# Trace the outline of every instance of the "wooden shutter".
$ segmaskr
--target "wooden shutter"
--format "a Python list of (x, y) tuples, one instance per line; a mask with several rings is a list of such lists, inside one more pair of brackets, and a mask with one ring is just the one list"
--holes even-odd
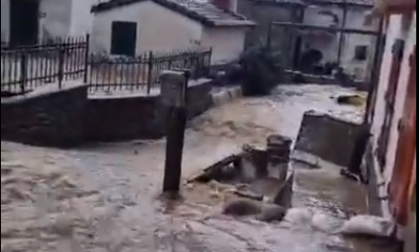
[(399, 224), (406, 225), (409, 217), (411, 201), (411, 191), (413, 183), (413, 176), (416, 176), (417, 172), (413, 168), (417, 159), (416, 160), (417, 144), (417, 61), (417, 46), (415, 46), (414, 51), (410, 59), (410, 73), (403, 113), (399, 126), (399, 137), (393, 174), (391, 182), (389, 186), (389, 191), (391, 207)]
[(377, 157), (382, 170), (383, 171), (386, 165), (386, 159), (391, 128), (394, 115), (395, 102), (398, 85), (401, 69), (401, 65), (404, 53), (405, 41), (400, 39), (397, 39), (394, 44), (392, 54), (393, 54), (390, 73), (387, 90), (385, 96), (385, 116), (383, 124), (381, 128), (381, 132), (378, 141)]

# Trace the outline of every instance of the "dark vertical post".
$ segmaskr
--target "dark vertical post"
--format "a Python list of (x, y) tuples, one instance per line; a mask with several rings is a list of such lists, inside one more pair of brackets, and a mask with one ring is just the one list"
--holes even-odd
[(20, 68), (20, 87), (21, 93), (25, 93), (25, 87), (27, 80), (27, 56), (24, 51), (21, 55)]
[(147, 94), (150, 94), (152, 82), (153, 80), (153, 68), (154, 56), (152, 51), (149, 52), (148, 63), (148, 68), (147, 85)]
[[(339, 34), (339, 40), (337, 58), (337, 62), (340, 66), (341, 64), (341, 60), (343, 52), (343, 46), (345, 38), (343, 31), (340, 31)], [(346, 28), (347, 18), (348, 15), (347, 0), (345, 0), (343, 4), (343, 19), (341, 24), (341, 28), (344, 29)]]
[(266, 45), (267, 49), (271, 49), (272, 35), (272, 26), (273, 26), (272, 22), (270, 22), (268, 28), (267, 32)]
[(184, 73), (168, 71), (162, 74), (161, 79), (162, 100), (166, 111), (167, 111), (165, 120), (166, 136), (167, 137), (166, 144), (165, 171), (163, 182), (163, 192), (177, 195), (179, 192), (181, 181), (181, 172), (185, 130), (187, 118), (186, 107), (186, 96), (187, 84), (190, 77), (189, 71)]
[(88, 80), (89, 66), (90, 42), (90, 36), (88, 33), (86, 36), (85, 54), (84, 56), (85, 58), (84, 72), (84, 76), (83, 80), (85, 84), (86, 84)]
[(64, 60), (65, 52), (64, 48), (60, 48), (59, 53), (59, 57), (58, 62), (59, 60), (58, 71), (58, 85), (61, 90), (62, 86), (62, 85), (64, 73)]

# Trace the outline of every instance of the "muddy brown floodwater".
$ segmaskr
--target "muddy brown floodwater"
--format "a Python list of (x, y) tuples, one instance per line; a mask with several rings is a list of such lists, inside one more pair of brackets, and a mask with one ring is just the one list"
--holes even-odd
[[(353, 241), (345, 239), (333, 231), (332, 226), (341, 221), (350, 213), (364, 212), (366, 205), (363, 188), (338, 176), (338, 167), (324, 167), (320, 170), (309, 170), (297, 168), (294, 205), (312, 208), (319, 212), (322, 225), (312, 226), (308, 224), (292, 225), (285, 223), (269, 224), (250, 219), (239, 220), (218, 214), (220, 206), (224, 202), (223, 190), (194, 187), (184, 189), (185, 201), (169, 204), (158, 199), (161, 183), (164, 160), (164, 140), (148, 142), (137, 141), (118, 144), (100, 144), (75, 150), (63, 150), (39, 148), (1, 142), (2, 158), (1, 252), (39, 251), (48, 252), (149, 252), (153, 251), (184, 252), (268, 251), (311, 252), (351, 251), (356, 252), (382, 252), (390, 249), (368, 241)], [(282, 86), (270, 97), (241, 100), (212, 110), (193, 121), (186, 135), (182, 177), (187, 178), (216, 161), (238, 150), (245, 143), (256, 143), (265, 142), (266, 136), (275, 132), (295, 139), (304, 111), (312, 109), (333, 113), (359, 121), (363, 111), (359, 108), (338, 105), (329, 97), (350, 93), (352, 91), (329, 86), (308, 85), (304, 86)]]

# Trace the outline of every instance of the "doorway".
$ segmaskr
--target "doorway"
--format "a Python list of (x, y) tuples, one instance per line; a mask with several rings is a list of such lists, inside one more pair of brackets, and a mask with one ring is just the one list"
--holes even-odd
[(135, 56), (136, 49), (137, 33), (137, 23), (133, 22), (112, 22), (111, 41), (111, 53), (112, 55)]
[(10, 46), (20, 46), (33, 45), (37, 44), (38, 40), (38, 32), (39, 28), (38, 24), (39, 6), (39, 0), (11, 0), (10, 3)]

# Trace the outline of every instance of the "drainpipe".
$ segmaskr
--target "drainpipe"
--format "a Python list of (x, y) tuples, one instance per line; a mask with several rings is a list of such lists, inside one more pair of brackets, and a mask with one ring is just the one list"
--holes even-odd
[[(339, 43), (337, 59), (337, 62), (340, 66), (341, 64), (341, 59), (343, 52), (344, 36), (344, 35), (343, 31), (340, 31), (339, 36)], [(345, 29), (346, 25), (347, 17), (348, 15), (347, 0), (344, 0), (343, 5), (343, 19), (341, 25), (341, 29)]]

